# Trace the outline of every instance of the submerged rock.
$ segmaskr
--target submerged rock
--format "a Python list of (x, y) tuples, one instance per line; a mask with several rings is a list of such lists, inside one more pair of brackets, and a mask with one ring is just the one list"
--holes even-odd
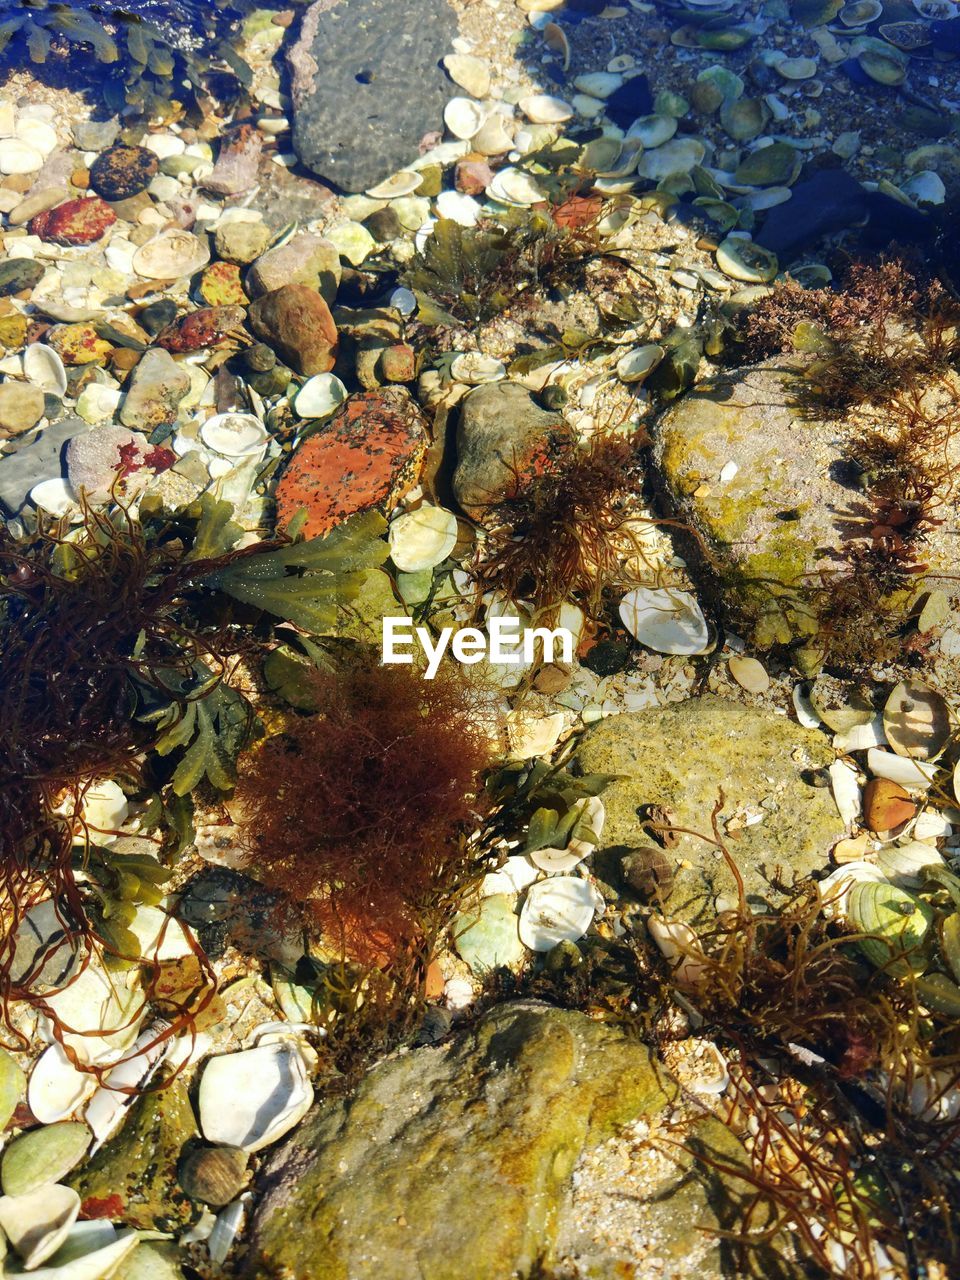
[(294, 148), (304, 164), (324, 179), (350, 192), (359, 192), (380, 182), (408, 162), (426, 133), (442, 127), (442, 112), (451, 90), (440, 64), (459, 31), (453, 8), (445, 0), (318, 0), (305, 12), (300, 38), (289, 53), (292, 82)]
[(284, 1275), (323, 1280), (405, 1280), (428, 1273), (432, 1280), (489, 1280), (490, 1276), (525, 1275), (549, 1257), (570, 1175), (580, 1155), (632, 1119), (657, 1116), (677, 1096), (674, 1081), (654, 1063), (649, 1048), (583, 1015), (532, 1003), (505, 1004), (488, 1014), (470, 1031), (440, 1045), (396, 1055), (368, 1073), (352, 1100), (321, 1106), (268, 1165), (265, 1194), (258, 1208), (243, 1274), (249, 1277)]
[(250, 326), (256, 336), (273, 348), (279, 356), (301, 374), (310, 375), (329, 371), (334, 366), (337, 347), (337, 330), (327, 304), (318, 293), (300, 284), (286, 284), (256, 300), (250, 307), (248, 317)]
[[(809, 773), (829, 765), (836, 757), (826, 737), (775, 714), (709, 695), (675, 704), (607, 718), (585, 732), (574, 759), (583, 772), (624, 775), (603, 793), (606, 817), (601, 848), (621, 851), (652, 843), (657, 835), (643, 828), (650, 805), (667, 812), (669, 824), (711, 836), (711, 815), (722, 791), (725, 799), (718, 824), (738, 867), (750, 902), (784, 900), (768, 881), (780, 867), (787, 882), (825, 866), (830, 848), (845, 832), (829, 789), (812, 786)], [(664, 915), (691, 921), (713, 916), (719, 894), (732, 906), (736, 891), (734, 878), (714, 844), (684, 834), (664, 852), (678, 870), (665, 896)]]
[(339, 251), (329, 240), (314, 232), (304, 231), (263, 254), (250, 267), (246, 281), (249, 292), (254, 296), (265, 294), (288, 284), (299, 284), (319, 292), (329, 307), (333, 305), (342, 274)]
[(146, 351), (132, 373), (120, 412), (120, 420), (125, 426), (148, 433), (163, 425), (168, 425), (176, 420), (178, 405), (190, 389), (190, 378), (187, 369), (177, 364), (169, 353), (161, 347)]

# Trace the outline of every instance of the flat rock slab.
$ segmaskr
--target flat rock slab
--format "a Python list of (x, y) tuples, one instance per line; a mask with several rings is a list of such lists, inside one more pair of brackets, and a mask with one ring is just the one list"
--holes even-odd
[(305, 13), (300, 38), (289, 53), (292, 81), (294, 149), (303, 163), (324, 180), (352, 193), (365, 190), (416, 158), (424, 134), (442, 128), (443, 106), (456, 92), (439, 64), (459, 32), (455, 15), (447, 0), (318, 0)]
[[(605, 719), (584, 734), (574, 760), (583, 771), (623, 775), (602, 795), (606, 811), (602, 848), (616, 852), (657, 843), (643, 828), (646, 807), (654, 805), (670, 811), (672, 825), (711, 837), (711, 814), (722, 792), (724, 800), (719, 822), (752, 904), (783, 902), (783, 896), (769, 883), (780, 867), (787, 882), (828, 865), (830, 849), (845, 832), (829, 788), (812, 786), (811, 776), (836, 758), (828, 738), (818, 730), (806, 729), (786, 717), (711, 695)], [(736, 883), (719, 850), (706, 840), (683, 834), (666, 855), (677, 867), (673, 890), (663, 905), (666, 915), (691, 921), (714, 917), (720, 897), (724, 906), (735, 905)]]
[(350, 1100), (320, 1106), (269, 1163), (242, 1274), (263, 1280), (478, 1280), (530, 1274), (550, 1253), (570, 1175), (580, 1155), (632, 1119), (655, 1117), (676, 1098), (676, 1084), (653, 1060), (647, 1047), (581, 1014), (520, 1001), (494, 1009), (468, 1031), (435, 1047), (397, 1054), (370, 1071)]

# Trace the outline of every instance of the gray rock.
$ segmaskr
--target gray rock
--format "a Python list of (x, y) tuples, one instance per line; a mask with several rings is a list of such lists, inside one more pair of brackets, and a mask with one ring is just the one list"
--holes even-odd
[(70, 484), (76, 494), (84, 493), (91, 501), (102, 501), (107, 498), (123, 467), (126, 450), (131, 461), (141, 461), (146, 441), (144, 436), (112, 423), (104, 423), (91, 428), (70, 440), (66, 451), (67, 473)]
[(256, 182), (263, 142), (263, 136), (254, 126), (244, 124), (223, 138), (219, 154), (212, 173), (202, 181), (202, 188), (214, 194), (224, 196), (236, 194), (248, 190)]
[(87, 120), (77, 122), (72, 127), (72, 132), (75, 144), (81, 151), (101, 151), (114, 144), (119, 134), (120, 125), (118, 119), (113, 118), (108, 120), (101, 121)]
[[(818, 730), (808, 730), (782, 716), (712, 695), (605, 719), (585, 732), (574, 759), (582, 771), (624, 775), (603, 793), (606, 814), (602, 848), (614, 852), (655, 842), (642, 828), (646, 806), (657, 806), (670, 811), (670, 824), (711, 837), (711, 813), (722, 792), (725, 801), (717, 822), (742, 876), (750, 903), (783, 902), (783, 895), (769, 884), (780, 867), (786, 882), (827, 866), (830, 848), (845, 833), (829, 788), (812, 786), (811, 772), (828, 766), (836, 757), (829, 740)], [(707, 841), (684, 834), (667, 853), (677, 866), (673, 887), (663, 906), (669, 916), (694, 921), (715, 915), (717, 895), (735, 902), (736, 883), (719, 850)], [(745, 826), (744, 818), (762, 813), (762, 821)]]
[(247, 291), (251, 297), (261, 296), (287, 284), (301, 284), (318, 291), (329, 307), (333, 305), (342, 275), (342, 268), (338, 250), (330, 241), (316, 233), (305, 231), (261, 255), (251, 266), (246, 279)]
[(543, 410), (524, 387), (514, 383), (502, 381), (478, 386), (462, 400), (457, 437), (457, 465), (453, 479), (453, 489), (458, 502), (467, 514), (482, 522), (490, 506), (500, 501), (514, 489), (518, 476), (523, 476), (534, 458), (543, 459), (570, 443), (571, 433), (560, 415)]
[(32, 487), (43, 480), (60, 477), (63, 473), (63, 457), (64, 445), (75, 436), (89, 430), (88, 424), (78, 418), (68, 418), (17, 444), (12, 451), (0, 456), (0, 501), (10, 514), (16, 514), (23, 506)]
[(498, 1007), (464, 1033), (439, 1045), (394, 1055), (367, 1074), (353, 1098), (320, 1106), (269, 1163), (242, 1273), (248, 1277), (280, 1274), (319, 1280), (401, 1280), (477, 1280), (529, 1274), (538, 1263), (548, 1260), (572, 1169), (580, 1155), (632, 1119), (656, 1117), (676, 1098), (676, 1085), (643, 1044), (582, 1015), (526, 1001)]
[(176, 420), (178, 405), (190, 389), (190, 378), (187, 370), (177, 363), (167, 351), (161, 348), (150, 348), (143, 356), (132, 372), (127, 391), (119, 412), (121, 422), (126, 426), (149, 434), (158, 427), (170, 424)]
[(439, 62), (459, 32), (455, 15), (447, 0), (318, 0), (305, 13), (300, 38), (289, 53), (292, 80), (294, 149), (305, 165), (324, 179), (354, 193), (379, 182), (416, 157), (424, 134), (442, 128), (442, 110), (452, 91)]

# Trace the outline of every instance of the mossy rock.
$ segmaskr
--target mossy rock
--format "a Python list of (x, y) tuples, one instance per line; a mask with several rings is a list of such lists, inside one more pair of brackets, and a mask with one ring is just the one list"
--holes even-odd
[[(720, 830), (734, 829), (727, 842), (752, 904), (783, 902), (783, 894), (772, 885), (779, 866), (787, 882), (828, 865), (830, 848), (845, 832), (829, 789), (812, 785), (811, 772), (825, 768), (836, 757), (826, 736), (776, 714), (711, 695), (605, 719), (585, 732), (574, 759), (583, 772), (622, 775), (602, 795), (606, 813), (602, 847), (608, 854), (654, 843), (642, 825), (647, 805), (669, 810), (672, 824), (711, 837), (711, 812), (723, 792), (724, 801), (719, 820)], [(685, 835), (666, 854), (678, 865), (673, 887), (662, 907), (668, 916), (693, 921), (712, 918), (719, 897), (732, 906), (736, 892), (735, 880), (719, 850), (708, 840)], [(745, 819), (762, 814), (762, 820), (747, 825)]]
[(441, 1045), (393, 1056), (368, 1074), (350, 1100), (322, 1105), (269, 1164), (242, 1274), (261, 1280), (411, 1280), (489, 1280), (491, 1276), (525, 1275), (549, 1260), (570, 1175), (580, 1155), (632, 1119), (657, 1117), (677, 1096), (676, 1084), (653, 1060), (649, 1050), (620, 1031), (581, 1015), (527, 1001), (498, 1007), (469, 1030)]

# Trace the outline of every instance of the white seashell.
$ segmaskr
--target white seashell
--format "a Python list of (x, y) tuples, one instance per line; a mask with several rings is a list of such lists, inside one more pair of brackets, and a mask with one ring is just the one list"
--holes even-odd
[(132, 260), (133, 269), (139, 275), (150, 280), (174, 280), (192, 275), (207, 265), (210, 259), (209, 244), (186, 230), (170, 229), (161, 233), (137, 249)]
[(136, 937), (140, 956), (153, 963), (180, 959), (195, 953), (196, 949), (191, 931), (180, 920), (157, 907), (139, 904), (132, 918), (126, 925), (126, 929)]
[(200, 427), (199, 436), (207, 447), (227, 458), (243, 458), (262, 454), (269, 436), (268, 432), (261, 422), (252, 415), (240, 413), (221, 413), (210, 418)]
[[(75, 1053), (81, 1062), (97, 1064), (110, 1060), (135, 1040), (143, 1009), (142, 998), (114, 978), (95, 960), (91, 960), (60, 989), (46, 995), (45, 1004), (59, 1023), (68, 1030), (62, 1033), (63, 1043)], [(45, 1017), (40, 1024), (41, 1033), (48, 1029)], [(45, 1037), (52, 1041), (54, 1037), (51, 1029)], [(99, 1035), (88, 1034), (99, 1029)]]
[(425, 504), (416, 510), (401, 515), (391, 522), (388, 536), (391, 557), (396, 567), (403, 572), (417, 572), (431, 569), (445, 560), (454, 548), (458, 537), (456, 515), (443, 508)]
[(652, 150), (646, 151), (641, 157), (637, 167), (638, 176), (657, 182), (675, 173), (688, 173), (703, 161), (706, 151), (705, 144), (694, 137), (675, 138)]
[(548, 951), (563, 941), (577, 942), (587, 932), (601, 903), (595, 890), (585, 879), (574, 877), (556, 877), (533, 884), (528, 891), (519, 919), (519, 935), (525, 946), (536, 951)]
[(900, 190), (916, 202), (934, 205), (940, 205), (944, 203), (946, 195), (946, 187), (942, 180), (937, 173), (931, 170), (921, 170), (913, 175), (902, 184)]
[(835, 870), (818, 883), (818, 892), (825, 916), (830, 919), (841, 919), (846, 916), (849, 893), (854, 884), (862, 882), (884, 882), (886, 878), (882, 871), (875, 865), (862, 860), (856, 860), (845, 864)]
[(492, 896), (498, 894), (519, 894), (538, 878), (538, 870), (526, 855), (514, 855), (507, 858), (505, 862), (497, 871), (486, 874), (482, 882), (482, 892), (484, 896)]
[(470, 195), (456, 191), (448, 190), (440, 193), (436, 199), (436, 209), (440, 217), (452, 220), (462, 226), (469, 227), (476, 225), (480, 218), (482, 211), (480, 203)]
[(704, 976), (705, 966), (702, 959), (703, 952), (697, 935), (691, 926), (679, 921), (669, 921), (657, 915), (651, 915), (647, 920), (648, 931), (663, 955), (674, 967), (673, 975), (679, 986), (690, 988), (697, 986)]
[(886, 741), (884, 734), (882, 715), (878, 714), (865, 723), (856, 724), (836, 733), (833, 740), (833, 746), (841, 755), (858, 750), (864, 750), (883, 745)]
[(33, 173), (41, 169), (44, 162), (44, 155), (35, 147), (20, 139), (11, 138), (0, 141), (0, 173), (8, 175)]
[(328, 417), (346, 400), (348, 393), (342, 381), (330, 372), (315, 375), (309, 378), (298, 391), (293, 402), (295, 410), (302, 418), (321, 419)]
[(243, 1225), (249, 1192), (237, 1200), (226, 1206), (217, 1214), (216, 1221), (207, 1241), (207, 1245), (211, 1261), (219, 1268), (224, 1263), (235, 1240)]
[(13, 942), (14, 954), (10, 977), (13, 983), (36, 992), (63, 985), (75, 970), (80, 958), (76, 941), (69, 938), (53, 900), (48, 898), (38, 903), (26, 912), (15, 933)]
[(861, 795), (856, 770), (841, 760), (835, 760), (828, 770), (835, 802), (842, 821), (849, 826), (857, 820), (861, 811)]
[(733, 279), (749, 283), (768, 283), (776, 276), (778, 269), (778, 261), (776, 255), (764, 248), (755, 244), (752, 240), (738, 236), (729, 236), (716, 248), (716, 261), (720, 270)]
[(480, 352), (465, 352), (457, 355), (450, 363), (450, 372), (455, 381), (471, 385), (498, 381), (506, 377), (506, 368), (500, 360), (491, 356), (487, 356)]
[(133, 1052), (110, 1071), (87, 1105), (84, 1117), (95, 1138), (89, 1154), (94, 1154), (122, 1123), (130, 1107), (139, 1097), (137, 1089), (150, 1079), (166, 1054), (171, 1042), (158, 1038), (166, 1024), (155, 1024), (142, 1033), (133, 1048)]
[(83, 391), (77, 400), (76, 411), (81, 418), (91, 425), (112, 419), (119, 405), (122, 395), (120, 388), (92, 382)]
[(82, 820), (93, 829), (100, 843), (109, 843), (117, 838), (115, 832), (126, 819), (130, 811), (129, 803), (124, 793), (117, 783), (108, 779), (102, 779), (90, 786), (84, 795), (81, 811)]
[(698, 654), (704, 652), (709, 640), (709, 631), (704, 617), (694, 597), (689, 593), (674, 589), (661, 589), (641, 587), (626, 594), (620, 603), (619, 614), (622, 622), (631, 635), (647, 647), (661, 653), (680, 654)]
[(661, 146), (667, 142), (676, 134), (678, 123), (675, 117), (663, 115), (648, 115), (639, 118), (633, 122), (627, 130), (626, 137), (639, 139), (644, 147), (653, 149)]
[(484, 124), (487, 113), (479, 104), (470, 99), (462, 97), (454, 97), (447, 102), (443, 114), (444, 122), (448, 130), (458, 139), (467, 140), (474, 138)]
[(647, 344), (630, 350), (618, 359), (616, 368), (618, 377), (624, 382), (629, 383), (641, 382), (654, 370), (664, 357), (664, 349), (656, 344)]
[(62, 517), (79, 509), (75, 493), (66, 479), (58, 477), (42, 481), (32, 487), (28, 495), (31, 502), (46, 513), (55, 517)]
[(545, 94), (535, 94), (521, 98), (518, 104), (520, 109), (527, 118), (535, 123), (560, 123), (571, 119), (574, 114), (574, 109), (570, 104), (559, 98)]
[(623, 79), (621, 75), (607, 71), (584, 73), (574, 78), (574, 86), (583, 93), (599, 99), (606, 99), (623, 85)]
[(68, 1119), (73, 1113), (97, 1089), (97, 1078), (92, 1073), (79, 1071), (69, 1060), (60, 1044), (55, 1043), (46, 1048), (35, 1064), (28, 1083), (27, 1100), (31, 1112), (40, 1123), (49, 1124)]
[(895, 686), (884, 707), (883, 716), (887, 741), (898, 755), (924, 761), (935, 758), (942, 750), (950, 736), (951, 726), (950, 710), (944, 698), (934, 689), (918, 681), (902, 681)]
[(793, 81), (807, 80), (815, 76), (818, 70), (818, 64), (815, 59), (806, 57), (787, 57), (776, 62), (775, 69), (785, 79)]
[(26, 348), (23, 358), (23, 374), (29, 382), (44, 391), (62, 398), (67, 392), (67, 376), (62, 360), (54, 349), (42, 343), (33, 343)]
[(928, 841), (950, 837), (953, 833), (953, 824), (944, 814), (932, 809), (927, 809), (917, 815), (914, 821), (912, 831), (913, 838), (917, 841)]
[(248, 1152), (255, 1152), (276, 1141), (298, 1124), (312, 1104), (313, 1090), (308, 1078), (304, 1058), (298, 1046), (292, 1040), (214, 1057), (207, 1062), (201, 1078), (198, 1098), (200, 1126), (204, 1136), (210, 1142), (239, 1147)]
[(53, 1254), (64, 1241), (80, 1210), (80, 1198), (77, 1192), (59, 1184), (48, 1184), (24, 1195), (0, 1197), (0, 1224), (9, 1242), (22, 1259), (26, 1270), (33, 1270)]
[(411, 194), (419, 188), (423, 180), (423, 175), (407, 170), (400, 170), (375, 186), (366, 190), (366, 195), (378, 199), (391, 199)]
[(913, 840), (903, 845), (887, 845), (877, 853), (877, 865), (891, 883), (902, 888), (919, 888), (925, 882), (925, 878), (921, 873), (923, 868), (933, 865), (944, 866), (944, 860), (935, 848), (918, 840)]
[(498, 112), (492, 112), (486, 119), (481, 127), (471, 140), (473, 149), (483, 156), (498, 156), (510, 151), (513, 144), (513, 138), (507, 127), (507, 118)]
[(443, 64), (454, 83), (476, 98), (483, 99), (490, 93), (491, 79), (490, 67), (486, 60), (471, 54), (458, 52), (446, 55), (443, 59)]
[(531, 861), (539, 869), (552, 875), (573, 870), (592, 850), (592, 846), (583, 852), (569, 847), (564, 849), (549, 847), (545, 847), (531, 852), (529, 856)]
[(506, 204), (521, 207), (532, 205), (545, 201), (546, 197), (532, 176), (524, 171), (513, 167), (508, 167), (496, 173), (488, 188), (488, 194), (494, 199)]
[(912, 760), (878, 748), (870, 748), (867, 755), (867, 767), (874, 776), (889, 779), (908, 789), (927, 790), (934, 780), (938, 771), (936, 766), (916, 760)]

